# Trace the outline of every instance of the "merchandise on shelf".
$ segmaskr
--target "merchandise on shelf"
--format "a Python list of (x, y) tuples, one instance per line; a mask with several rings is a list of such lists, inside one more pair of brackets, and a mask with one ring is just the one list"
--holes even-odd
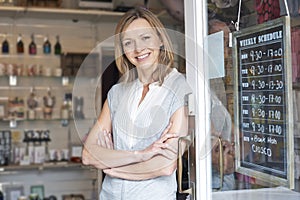
[(57, 34), (56, 39), (57, 40), (55, 45), (54, 48), (55, 49), (54, 52), (55, 55), (60, 55), (62, 52), (61, 44), (60, 43), (59, 37)]
[(9, 53), (9, 41), (8, 43), (6, 36), (4, 40), (2, 43), (2, 53), (7, 54)]
[(32, 34), (31, 37), (31, 43), (29, 45), (29, 54), (32, 55), (36, 55), (37, 53), (37, 47), (34, 40), (34, 34)]
[(50, 119), (52, 118), (52, 114), (53, 108), (55, 105), (56, 101), (56, 97), (51, 94), (51, 91), (49, 87), (48, 90), (47, 95), (43, 97), (44, 105), (44, 110), (43, 108), (44, 115), (44, 119)]
[(9, 130), (0, 130), (0, 165), (8, 165), (10, 163), (11, 151), (11, 131)]
[(17, 39), (16, 49), (18, 54), (23, 54), (24, 52), (24, 44), (22, 40), (22, 36), (20, 33)]
[(51, 42), (50, 44), (49, 40), (47, 35), (44, 40), (43, 49), (44, 54), (50, 54), (51, 52)]

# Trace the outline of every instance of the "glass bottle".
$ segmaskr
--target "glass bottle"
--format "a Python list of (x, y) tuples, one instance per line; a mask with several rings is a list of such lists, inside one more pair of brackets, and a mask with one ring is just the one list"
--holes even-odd
[(31, 55), (35, 55), (37, 52), (37, 48), (34, 40), (34, 36), (32, 33), (31, 38), (31, 43), (29, 45), (29, 54)]
[(17, 49), (17, 53), (24, 53), (24, 44), (23, 43), (21, 34), (20, 33), (17, 39), (17, 46), (16, 44), (17, 48), (15, 49)]
[(49, 40), (47, 35), (44, 40), (43, 49), (44, 54), (50, 54), (51, 52), (51, 42), (50, 44)]
[(55, 53), (54, 51), (55, 54), (56, 55), (60, 55), (62, 50), (61, 49), (61, 45), (59, 40), (59, 36), (57, 34), (56, 39), (57, 40), (55, 46), (54, 45)]
[(9, 44), (6, 37), (5, 38), (2, 44), (2, 53), (9, 53)]

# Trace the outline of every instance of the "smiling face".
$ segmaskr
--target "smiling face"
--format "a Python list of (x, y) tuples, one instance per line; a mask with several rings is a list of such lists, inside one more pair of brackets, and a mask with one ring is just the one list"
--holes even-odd
[(127, 28), (123, 34), (122, 41), (122, 46), (125, 54), (127, 58), (131, 63), (137, 67), (138, 71), (140, 70), (153, 72), (156, 68), (158, 63), (158, 58), (160, 51), (160, 47), (162, 43), (156, 32), (150, 25), (147, 20), (142, 18), (138, 18), (131, 23)]

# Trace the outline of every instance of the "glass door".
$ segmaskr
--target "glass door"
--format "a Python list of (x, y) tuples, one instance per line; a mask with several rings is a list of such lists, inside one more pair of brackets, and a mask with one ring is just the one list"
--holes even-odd
[[(299, 84), (300, 66), (296, 44), (299, 39), (298, 33), (299, 19), (291, 15), (292, 5), (282, 1), (277, 1), (267, 5), (266, 1), (216, 1), (207, 1), (185, 0), (186, 77), (193, 90), (193, 98), (195, 102), (190, 105), (192, 111), (190, 129), (195, 137), (182, 139), (192, 140), (188, 156), (189, 182), (188, 187), (179, 186), (182, 192), (189, 193), (189, 198), (203, 200), (228, 198), (233, 199), (277, 199), (281, 198), (294, 199), (299, 199), (300, 195), (299, 176), (300, 172), (299, 157), (299, 107), (296, 102), (300, 101)], [(268, 13), (265, 6), (269, 6)], [(290, 12), (284, 12), (288, 8)], [(293, 14), (299, 16), (299, 13)]]

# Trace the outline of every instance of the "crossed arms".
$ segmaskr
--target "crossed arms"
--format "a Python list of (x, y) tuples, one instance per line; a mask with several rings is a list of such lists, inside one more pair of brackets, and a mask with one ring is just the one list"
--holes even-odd
[(162, 134), (160, 138), (144, 150), (134, 151), (114, 150), (113, 147), (111, 135), (112, 128), (112, 124), (110, 116), (110, 111), (106, 100), (103, 107), (97, 122), (91, 130), (85, 142), (82, 154), (82, 160), (84, 165), (91, 165), (99, 169), (101, 169), (107, 174), (113, 177), (121, 178), (131, 180), (143, 180), (172, 174), (177, 167), (176, 163), (177, 159), (178, 139), (179, 137), (186, 136), (188, 131), (188, 117), (186, 116), (185, 107), (180, 108), (171, 116), (169, 125)]

